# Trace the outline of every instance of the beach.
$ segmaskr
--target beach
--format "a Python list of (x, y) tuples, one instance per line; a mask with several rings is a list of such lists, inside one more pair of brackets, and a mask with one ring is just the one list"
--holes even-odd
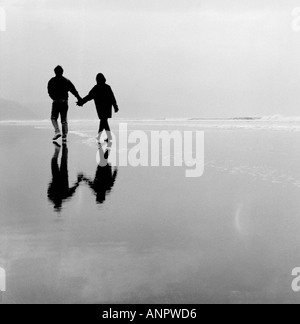
[[(49, 122), (13, 122), (0, 124), (0, 266), (6, 272), (6, 290), (1, 297), (2, 303), (64, 303), (158, 304), (163, 303), (185, 304), (220, 303), (299, 303), (300, 295), (292, 290), (292, 270), (300, 265), (300, 166), (300, 122), (253, 121), (128, 121), (128, 131), (203, 131), (205, 138), (204, 173), (201, 177), (187, 178), (184, 167), (158, 167), (106, 166), (104, 170), (98, 170), (97, 160), (98, 146), (95, 139), (97, 127), (95, 122), (70, 122), (70, 134), (67, 146), (59, 148), (51, 143), (53, 132)], [(55, 189), (59, 184), (63, 180), (68, 190), (59, 197), (55, 196)], [(120, 122), (114, 120), (112, 127), (118, 141), (122, 134), (117, 133)]]

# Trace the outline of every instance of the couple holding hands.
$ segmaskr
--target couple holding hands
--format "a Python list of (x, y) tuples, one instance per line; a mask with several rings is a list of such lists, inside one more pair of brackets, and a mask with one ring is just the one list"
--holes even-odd
[[(110, 86), (106, 83), (106, 79), (103, 74), (99, 73), (96, 78), (97, 83), (85, 98), (81, 98), (78, 92), (72, 82), (63, 76), (64, 71), (61, 66), (57, 66), (54, 70), (56, 76), (49, 81), (48, 86), (48, 92), (50, 97), (53, 101), (51, 119), (55, 132), (53, 139), (55, 141), (62, 137), (64, 143), (67, 141), (68, 129), (68, 121), (67, 117), (68, 111), (68, 103), (69, 91), (78, 99), (77, 105), (82, 107), (89, 101), (94, 100), (100, 123), (97, 139), (99, 143), (103, 131), (105, 130), (107, 134), (107, 142), (112, 141), (112, 136), (108, 122), (108, 118), (112, 118), (112, 108), (114, 108), (116, 114), (119, 110), (115, 96)], [(61, 117), (62, 131), (62, 135), (59, 126), (58, 121), (59, 115)]]

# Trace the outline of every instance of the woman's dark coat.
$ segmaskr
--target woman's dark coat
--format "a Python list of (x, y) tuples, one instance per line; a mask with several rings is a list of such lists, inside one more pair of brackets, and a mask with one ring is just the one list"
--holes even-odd
[(94, 100), (99, 119), (107, 119), (112, 118), (112, 109), (114, 106), (115, 110), (118, 106), (114, 94), (110, 86), (105, 83), (100, 83), (102, 84), (97, 84), (90, 92), (87, 97), (86, 96), (83, 100), (83, 104), (89, 101)]

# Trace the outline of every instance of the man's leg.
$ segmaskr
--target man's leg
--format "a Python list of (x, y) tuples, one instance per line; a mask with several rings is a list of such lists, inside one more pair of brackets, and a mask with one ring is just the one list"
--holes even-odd
[(53, 139), (54, 140), (58, 139), (61, 135), (60, 136), (60, 131), (58, 123), (59, 111), (59, 105), (57, 103), (53, 102), (52, 108), (51, 119), (53, 126), (55, 130), (55, 135)]
[(68, 103), (64, 103), (62, 104), (61, 105), (60, 113), (61, 117), (62, 129), (63, 135), (63, 139), (67, 139), (68, 131), (68, 122), (67, 118), (68, 110)]

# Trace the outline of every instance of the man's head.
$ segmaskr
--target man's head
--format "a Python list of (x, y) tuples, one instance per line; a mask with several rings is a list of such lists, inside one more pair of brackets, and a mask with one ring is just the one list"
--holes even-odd
[(102, 73), (99, 73), (96, 78), (97, 84), (104, 84), (106, 83), (106, 79)]
[(61, 66), (57, 66), (54, 70), (54, 71), (57, 77), (58, 76), (62, 76), (64, 72), (63, 68)]

